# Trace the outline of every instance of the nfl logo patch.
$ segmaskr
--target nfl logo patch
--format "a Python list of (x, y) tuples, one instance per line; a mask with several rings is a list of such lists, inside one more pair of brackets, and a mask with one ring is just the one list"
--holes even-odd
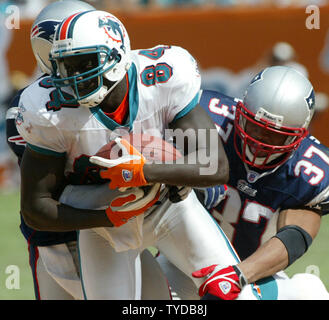
[(251, 171), (248, 171), (247, 176), (247, 180), (249, 183), (253, 183), (256, 182), (259, 176), (259, 174), (257, 172), (253, 171), (249, 170)]
[(220, 282), (219, 285), (220, 290), (226, 295), (226, 294), (230, 292), (231, 288), (231, 283), (228, 281), (222, 281), (224, 282)]
[(122, 171), (122, 176), (125, 182), (128, 182), (132, 180), (133, 175), (132, 171), (130, 171), (125, 169), (123, 170)]

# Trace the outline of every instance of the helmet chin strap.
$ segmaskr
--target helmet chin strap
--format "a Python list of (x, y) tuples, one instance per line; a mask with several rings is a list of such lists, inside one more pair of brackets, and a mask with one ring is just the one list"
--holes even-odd
[(78, 103), (82, 106), (87, 108), (91, 108), (96, 106), (101, 103), (104, 99), (108, 92), (107, 87), (103, 85), (98, 91), (86, 98), (81, 100), (78, 100)]
[[(255, 161), (253, 161), (254, 157), (253, 153), (250, 150), (248, 144), (246, 147), (246, 155), (249, 161), (253, 162), (257, 165), (265, 165), (272, 162), (273, 161), (283, 155), (283, 153), (273, 154), (269, 157), (266, 163), (264, 163), (266, 157), (257, 157), (256, 156)], [(291, 152), (290, 156), (286, 159), (286, 161), (292, 157), (294, 152)], [(281, 164), (276, 167), (276, 168), (281, 166), (283, 164)]]
[(283, 154), (274, 154), (269, 157), (266, 163), (264, 163), (266, 157), (256, 157), (254, 162), (253, 159), (254, 161), (254, 156), (250, 149), (248, 145), (246, 145), (246, 155), (249, 161), (253, 162), (257, 165), (261, 165), (269, 163), (277, 158)]

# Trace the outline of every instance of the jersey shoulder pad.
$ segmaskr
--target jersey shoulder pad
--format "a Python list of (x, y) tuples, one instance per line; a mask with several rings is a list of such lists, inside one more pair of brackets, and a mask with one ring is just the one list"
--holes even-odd
[(200, 104), (203, 109), (208, 113), (216, 125), (224, 128), (229, 122), (233, 122), (235, 117), (235, 107), (239, 99), (222, 94), (222, 93), (210, 90), (202, 90), (202, 92), (200, 100)]
[(26, 143), (25, 141), (18, 132), (16, 127), (15, 120), (17, 115), (19, 102), (21, 94), (25, 88), (20, 90), (19, 90), (15, 96), (11, 101), (8, 107), (8, 109), (6, 113), (6, 137), (7, 143), (9, 147), (19, 159), (19, 163), (24, 152)]
[[(317, 207), (324, 202), (329, 202), (329, 149), (312, 136), (307, 136), (302, 142), (300, 146), (296, 151), (293, 156), (288, 162), (290, 177), (299, 183), (294, 182), (295, 188), (298, 192), (298, 197), (304, 200), (308, 207)], [(325, 210), (329, 211), (329, 207)]]
[(188, 51), (180, 47), (174, 46), (161, 45), (148, 49), (134, 50), (132, 54), (132, 60), (136, 67), (139, 95), (140, 99), (144, 101), (144, 105), (149, 104), (155, 110), (163, 110), (169, 123), (177, 116), (183, 115), (197, 105), (199, 97), (199, 92), (201, 84), (201, 78), (195, 60)]
[(62, 143), (59, 143), (60, 135), (57, 126), (59, 119), (57, 114), (51, 109), (49, 109), (49, 104), (53, 103), (53, 95), (55, 90), (51, 83), (50, 77), (44, 77), (37, 80), (22, 91), (18, 104), (16, 116), (16, 128), (23, 139), (29, 144), (36, 147), (54, 151), (64, 152)]
[(161, 85), (159, 88), (180, 86), (181, 87), (195, 82), (196, 86), (201, 86), (201, 79), (196, 60), (193, 57), (188, 51), (178, 46), (160, 45), (148, 49), (132, 50), (132, 59), (136, 66), (142, 82), (144, 86), (150, 87), (156, 84)]

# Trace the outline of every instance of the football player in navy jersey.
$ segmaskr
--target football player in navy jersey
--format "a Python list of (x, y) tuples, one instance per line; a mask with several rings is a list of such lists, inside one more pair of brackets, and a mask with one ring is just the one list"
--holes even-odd
[[(307, 129), (314, 111), (314, 92), (311, 83), (300, 73), (289, 67), (276, 66), (264, 69), (252, 80), (245, 93), (243, 101), (212, 91), (203, 91), (200, 104), (212, 118), (222, 139), (229, 162), (230, 174), (227, 190), (210, 188), (206, 190), (208, 208), (214, 203), (210, 211), (223, 229), (243, 262), (223, 269), (215, 265), (196, 271), (194, 277), (209, 276), (199, 290), (199, 295), (210, 298), (209, 294), (224, 299), (235, 299), (245, 285), (273, 275), (289, 266), (306, 252), (319, 230), (322, 215), (327, 214), (329, 210), (329, 149), (308, 133)], [(223, 191), (227, 196), (217, 205), (216, 200), (219, 196), (223, 199)]]

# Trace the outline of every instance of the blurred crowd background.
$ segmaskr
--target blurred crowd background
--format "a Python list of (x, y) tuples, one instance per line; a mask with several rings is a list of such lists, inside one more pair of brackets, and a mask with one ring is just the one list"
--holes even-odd
[[(202, 79), (202, 87), (217, 90), (230, 95), (242, 98), (244, 90), (253, 75), (268, 65), (289, 65), (296, 68), (312, 81), (316, 90), (316, 108), (318, 120), (314, 121), (311, 131), (324, 143), (329, 145), (329, 133), (325, 126), (329, 119), (328, 101), (329, 87), (329, 0), (89, 0), (88, 2), (98, 9), (113, 12), (124, 22), (130, 35), (133, 49), (144, 48), (159, 44), (171, 44), (180, 45), (189, 50), (199, 62)], [(19, 173), (15, 158), (7, 146), (5, 130), (5, 115), (10, 101), (15, 93), (39, 76), (29, 43), (29, 32), (32, 21), (43, 7), (53, 1), (47, 0), (14, 0), (8, 1), (0, 0), (0, 166), (0, 192), (7, 192), (19, 186)], [(308, 30), (304, 23), (308, 16), (305, 10), (308, 5), (317, 5), (320, 13), (320, 28)], [(5, 21), (10, 18), (12, 4), (19, 8), (19, 28), (8, 28)]]
[[(271, 6), (280, 7), (295, 6), (304, 7), (308, 5), (316, 5), (320, 6), (328, 4), (328, 0), (88, 0), (86, 1), (98, 9), (107, 9), (110, 7), (113, 9), (126, 9), (130, 10), (150, 8), (162, 8), (164, 9), (172, 7), (193, 7), (216, 6), (224, 7), (251, 6)], [(22, 9), (22, 15), (25, 17), (31, 18), (35, 17), (35, 13), (43, 8), (43, 7), (52, 2), (52, 0), (10, 0), (12, 1), (2, 0), (2, 6), (6, 6), (8, 4), (14, 4), (20, 6)]]

